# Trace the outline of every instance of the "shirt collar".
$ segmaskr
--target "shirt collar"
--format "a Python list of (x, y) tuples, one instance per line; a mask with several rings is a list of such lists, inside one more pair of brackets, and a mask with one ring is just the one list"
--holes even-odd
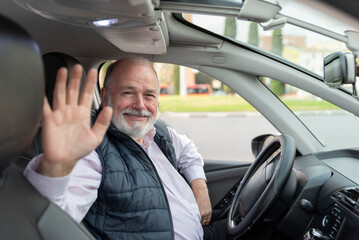
[(154, 126), (152, 126), (152, 127), (147, 133), (144, 137), (144, 145), (146, 148), (154, 141), (154, 137), (156, 133), (156, 130)]

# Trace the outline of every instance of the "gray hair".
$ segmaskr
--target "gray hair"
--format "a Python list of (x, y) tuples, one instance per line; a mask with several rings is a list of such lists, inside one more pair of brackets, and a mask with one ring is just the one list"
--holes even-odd
[(158, 84), (158, 95), (160, 92), (160, 81), (157, 73), (150, 62), (150, 61), (143, 57), (125, 57), (127, 58), (122, 58), (110, 64), (107, 69), (105, 75), (103, 87), (104, 87), (108, 96), (110, 88), (110, 87), (112, 80), (112, 74), (117, 65), (121, 63), (122, 62), (128, 61), (136, 63), (136, 62), (140, 62), (149, 66), (150, 66), (154, 73), (155, 73)]

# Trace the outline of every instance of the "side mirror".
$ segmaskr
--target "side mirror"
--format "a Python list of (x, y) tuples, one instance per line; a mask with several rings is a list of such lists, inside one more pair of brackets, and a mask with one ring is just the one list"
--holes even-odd
[(251, 142), (252, 152), (255, 159), (258, 155), (266, 145), (272, 141), (278, 134), (263, 134), (265, 135), (260, 135), (251, 140)]
[(334, 88), (338, 88), (344, 84), (353, 84), (353, 95), (355, 92), (355, 85), (357, 73), (357, 68), (355, 58), (355, 56), (351, 53), (336, 52), (329, 55), (324, 58), (324, 82), (329, 86)]

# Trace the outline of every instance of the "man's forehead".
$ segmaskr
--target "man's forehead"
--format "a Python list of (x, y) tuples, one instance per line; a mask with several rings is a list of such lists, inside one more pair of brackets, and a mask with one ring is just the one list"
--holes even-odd
[(147, 85), (139, 84), (132, 84), (128, 82), (122, 82), (122, 80), (120, 84), (118, 84), (118, 89), (121, 90), (125, 89), (132, 90), (138, 90), (151, 91), (155, 92), (157, 91), (157, 87), (152, 84)]
[(124, 62), (119, 64), (114, 71), (112, 78), (113, 83), (115, 84), (117, 89), (122, 88), (132, 88), (134, 89), (145, 88), (149, 90), (153, 90), (158, 91), (159, 85), (158, 81), (157, 76), (152, 67), (146, 63), (138, 63), (136, 64), (130, 61)]
[(155, 75), (154, 70), (150, 64), (149, 66), (149, 63), (143, 61), (131, 60), (127, 60), (117, 64), (114, 70), (116, 73), (116, 71), (123, 74), (131, 72), (131, 70), (134, 71), (138, 71), (138, 68), (140, 68), (147, 71), (152, 71)]
[(117, 76), (117, 78), (132, 78), (130, 77), (136, 78), (140, 78), (140, 79), (144, 78), (153, 79), (157, 80), (157, 76), (153, 69), (150, 65), (146, 64), (124, 64), (117, 66), (117, 67), (114, 71)]

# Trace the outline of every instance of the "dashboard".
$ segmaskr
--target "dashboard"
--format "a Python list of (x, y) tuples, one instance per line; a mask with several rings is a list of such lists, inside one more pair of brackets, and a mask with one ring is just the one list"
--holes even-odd
[(307, 240), (312, 239), (339, 240), (359, 240), (359, 150), (355, 149), (349, 149), (320, 153), (297, 157), (294, 164), (294, 170), (297, 176), (298, 184), (297, 194), (292, 206), (288, 212), (280, 222), (278, 227), (294, 239), (303, 239)]

